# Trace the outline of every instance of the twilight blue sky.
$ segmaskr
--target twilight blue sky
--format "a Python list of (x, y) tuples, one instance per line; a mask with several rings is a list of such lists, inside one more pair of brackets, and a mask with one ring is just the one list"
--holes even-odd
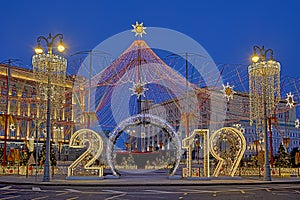
[(132, 28), (131, 26), (135, 21), (144, 22), (145, 26), (169, 28), (183, 33), (193, 38), (203, 46), (217, 63), (249, 65), (249, 57), (252, 53), (253, 45), (263, 45), (267, 48), (273, 49), (275, 59), (282, 63), (282, 74), (300, 78), (300, 61), (299, 57), (300, 49), (300, 14), (299, 9), (300, 3), (296, 0), (253, 0), (249, 1), (231, 0), (151, 0), (145, 1), (139, 0), (85, 0), (54, 0), (50, 1), (32, 0), (5, 0), (0, 3), (1, 10), (0, 27), (0, 62), (9, 58), (16, 58), (21, 59), (23, 64), (30, 66), (33, 49), (36, 44), (36, 38), (41, 35), (46, 36), (50, 33), (64, 33), (64, 41), (68, 46), (68, 55), (80, 51), (92, 49), (102, 41), (115, 34)]

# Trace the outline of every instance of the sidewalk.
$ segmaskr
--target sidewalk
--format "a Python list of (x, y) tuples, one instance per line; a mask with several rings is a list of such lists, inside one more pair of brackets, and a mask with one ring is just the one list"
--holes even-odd
[(42, 182), (43, 176), (41, 175), (37, 176), (28, 176), (30, 177), (13, 175), (0, 176), (0, 184), (28, 185), (42, 185), (65, 186), (99, 186), (103, 187), (124, 186), (156, 186), (171, 185), (175, 186), (186, 185), (196, 186), (197, 185), (201, 186), (218, 185), (242, 185), (265, 184), (287, 184), (300, 183), (300, 178), (272, 178), (272, 181), (263, 181), (263, 179), (258, 177), (213, 177), (200, 179), (196, 180), (196, 179), (189, 180), (178, 177), (174, 177), (171, 179), (166, 176), (160, 174), (158, 175), (136, 175), (128, 174), (116, 179), (110, 176), (106, 176), (103, 180), (66, 180), (66, 176), (62, 175), (55, 175), (51, 177), (50, 182)]

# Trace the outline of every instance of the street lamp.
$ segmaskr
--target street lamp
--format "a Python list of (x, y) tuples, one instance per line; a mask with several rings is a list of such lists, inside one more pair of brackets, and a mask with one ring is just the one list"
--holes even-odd
[[(51, 123), (51, 100), (55, 100), (56, 96), (55, 95), (61, 92), (59, 90), (55, 94), (55, 88), (50, 86), (55, 82), (54, 86), (64, 87), (64, 83), (66, 78), (66, 70), (67, 62), (65, 58), (59, 55), (53, 54), (52, 52), (55, 39), (60, 39), (56, 49), (60, 52), (64, 52), (65, 48), (62, 42), (63, 36), (62, 34), (57, 34), (53, 37), (50, 33), (48, 37), (40, 36), (37, 39), (37, 45), (35, 48), (35, 54), (32, 58), (33, 70), (37, 77), (37, 81), (42, 89), (46, 91), (46, 94), (45, 94), (47, 102), (46, 117), (46, 132), (47, 136), (46, 141), (46, 159), (44, 165), (44, 173), (43, 182), (50, 182), (50, 157)], [(46, 43), (48, 50), (47, 54), (43, 53), (43, 49), (42, 49), (40, 44), (43, 39)], [(44, 80), (47, 76), (47, 81)], [(43, 89), (42, 87), (47, 87)]]
[(253, 48), (254, 53), (251, 58), (252, 64), (248, 67), (249, 79), (249, 86), (250, 108), (250, 125), (255, 121), (256, 127), (256, 132), (258, 133), (263, 130), (265, 152), (264, 175), (264, 180), (271, 181), (270, 165), (269, 161), (268, 130), (268, 118), (270, 118), (274, 112), (276, 104), (280, 101), (280, 63), (273, 59), (273, 49), (267, 49), (266, 51), (263, 45), (262, 48), (255, 46)]

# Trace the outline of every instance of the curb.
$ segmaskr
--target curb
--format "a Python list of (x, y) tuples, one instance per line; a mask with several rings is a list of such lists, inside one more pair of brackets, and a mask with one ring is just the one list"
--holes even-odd
[[(180, 180), (172, 182), (156, 181), (158, 182), (147, 182), (139, 181), (141, 182), (136, 182), (125, 181), (121, 183), (116, 181), (114, 184), (113, 181), (105, 182), (101, 180), (97, 181), (93, 181), (87, 180), (88, 182), (80, 180), (75, 182), (75, 180), (71, 181), (67, 180), (57, 180), (53, 180), (49, 182), (22, 181), (6, 181), (0, 180), (0, 184), (17, 185), (43, 186), (69, 186), (92, 187), (127, 187), (150, 186), (214, 186), (227, 185), (225, 186), (232, 185), (260, 185), (271, 184), (269, 185), (276, 184), (300, 184), (300, 180), (288, 180), (284, 181), (284, 180), (280, 181), (276, 180), (277, 181), (253, 181), (241, 180), (237, 181), (233, 180), (214, 180)], [(108, 178), (103, 180), (109, 180)]]

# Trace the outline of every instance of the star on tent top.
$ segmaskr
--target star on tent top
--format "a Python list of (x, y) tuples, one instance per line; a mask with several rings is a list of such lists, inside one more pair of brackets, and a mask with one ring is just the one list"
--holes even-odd
[(147, 28), (143, 26), (143, 22), (139, 24), (136, 20), (136, 24), (134, 26), (134, 24), (132, 25), (133, 29), (132, 32), (135, 32), (135, 36), (140, 36), (141, 38), (143, 34), (146, 34), (145, 29)]

